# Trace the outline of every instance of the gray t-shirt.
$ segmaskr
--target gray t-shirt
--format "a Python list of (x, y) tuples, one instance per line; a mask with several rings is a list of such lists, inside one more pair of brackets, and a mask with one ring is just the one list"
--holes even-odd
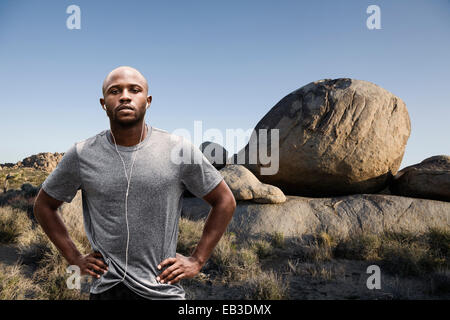
[[(182, 206), (183, 193), (186, 188), (196, 196), (201, 198), (209, 193), (222, 181), (223, 177), (191, 142), (181, 137), (148, 125), (148, 134), (142, 142), (134, 146), (128, 147), (116, 145), (125, 163), (128, 177), (130, 173), (133, 151), (137, 150), (129, 190), (127, 211), (129, 231), (128, 266), (124, 284), (136, 293), (150, 299), (185, 299), (185, 292), (179, 282), (171, 285), (157, 282), (156, 277), (161, 271), (157, 269), (157, 265), (168, 257), (175, 257), (178, 234), (178, 224)], [(52, 197), (61, 201), (71, 202), (78, 190), (82, 190), (83, 217), (86, 234), (93, 250), (101, 253), (110, 269), (98, 279), (93, 280), (90, 293), (100, 293), (119, 283), (124, 275), (125, 269), (127, 233), (125, 211), (125, 198), (127, 183), (122, 161), (117, 153), (108, 129), (94, 136), (74, 144), (64, 155), (58, 165), (43, 183), (42, 189)], [(192, 151), (192, 157), (185, 157)]]

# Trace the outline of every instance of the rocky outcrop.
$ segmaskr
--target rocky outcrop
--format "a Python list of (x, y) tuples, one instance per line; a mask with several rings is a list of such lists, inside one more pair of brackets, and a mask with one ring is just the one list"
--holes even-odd
[(286, 198), (282, 191), (277, 187), (262, 183), (247, 169), (243, 166), (239, 165), (227, 165), (226, 167), (220, 170), (220, 172), (224, 178), (225, 181), (232, 192), (236, 200), (251, 200), (257, 203), (280, 203), (285, 202)]
[[(250, 236), (258, 236), (280, 232), (287, 237), (291, 236), (295, 237), (325, 231), (338, 238), (343, 238), (361, 233), (380, 233), (384, 231), (405, 231), (417, 233), (422, 233), (433, 227), (450, 228), (450, 203), (441, 201), (418, 199), (389, 195), (359, 194), (348, 196), (325, 198), (312, 198), (293, 196), (287, 196), (287, 201), (281, 204), (258, 204), (247, 201), (239, 201), (228, 230), (245, 237)], [(183, 198), (182, 216), (195, 220), (205, 217), (210, 209), (209, 203), (197, 198)]]
[(45, 171), (51, 173), (56, 167), (59, 162), (62, 158), (64, 154), (59, 152), (51, 153), (48, 152), (44, 153), (39, 153), (35, 155), (30, 156), (16, 163), (3, 163), (0, 167), (7, 168), (17, 169), (27, 167)]
[(444, 155), (439, 155), (428, 158), (419, 163), (402, 169), (395, 177), (390, 188), (393, 194), (421, 198), (450, 201), (450, 156)]
[[(294, 196), (286, 196), (287, 200), (280, 204), (259, 204), (252, 201), (237, 201), (237, 206), (227, 230), (233, 232), (240, 237), (262, 237), (276, 232), (281, 233), (286, 237), (299, 237), (324, 231), (337, 238), (349, 237), (363, 233), (372, 233), (379, 234), (385, 231), (423, 233), (432, 228), (450, 228), (450, 206), (449, 202), (389, 195), (371, 194), (359, 194), (348, 196), (321, 198), (313, 198)], [(202, 219), (207, 216), (211, 208), (207, 202), (199, 198), (188, 198), (184, 197), (181, 216), (194, 220)], [(60, 209), (65, 210), (78, 211), (82, 215), (81, 190), (77, 194), (70, 204), (64, 203)]]
[(29, 167), (49, 172), (49, 173), (53, 171), (56, 167), (59, 162), (63, 157), (64, 153), (50, 153), (39, 153), (26, 158), (16, 164), (19, 167)]
[(4, 163), (0, 165), (1, 168), (2, 166), (2, 169), (9, 168), (16, 168), (18, 167), (17, 163)]
[[(320, 196), (341, 195), (359, 193), (376, 193), (384, 188), (399, 168), (410, 133), (410, 119), (404, 102), (393, 94), (370, 82), (351, 79), (341, 79), (331, 80), (327, 79), (311, 83), (291, 93), (278, 102), (255, 126), (256, 139), (260, 142), (259, 129), (279, 129), (279, 171), (272, 175), (261, 175), (261, 169), (268, 166), (255, 154), (258, 163), (249, 163), (252, 150), (248, 145), (228, 161), (234, 163), (239, 159), (245, 159), (245, 166), (252, 171), (261, 182), (279, 187), (285, 194), (294, 195)], [(268, 150), (274, 144), (268, 131)]]

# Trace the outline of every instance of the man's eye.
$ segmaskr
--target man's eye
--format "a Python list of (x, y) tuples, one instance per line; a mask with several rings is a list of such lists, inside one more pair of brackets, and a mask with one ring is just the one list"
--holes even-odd
[(135, 88), (136, 89), (132, 89), (132, 92), (136, 92), (134, 93), (140, 92), (140, 90)]
[(116, 94), (120, 91), (116, 90), (111, 90), (110, 92), (113, 94)]

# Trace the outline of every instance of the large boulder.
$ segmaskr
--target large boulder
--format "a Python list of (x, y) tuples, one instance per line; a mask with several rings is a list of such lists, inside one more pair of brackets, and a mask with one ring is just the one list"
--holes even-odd
[(224, 180), (232, 192), (236, 200), (251, 200), (257, 203), (280, 203), (285, 202), (286, 198), (282, 191), (277, 187), (262, 183), (246, 168), (240, 165), (228, 165), (219, 171), (224, 178)]
[[(399, 168), (410, 133), (410, 119), (404, 102), (393, 94), (374, 84), (366, 81), (350, 79), (327, 79), (311, 83), (289, 94), (277, 103), (257, 124), (254, 133), (258, 143), (265, 142), (260, 136), (260, 129), (279, 129), (279, 170), (274, 174), (261, 174), (261, 169), (270, 166), (260, 159), (256, 151), (252, 151), (248, 144), (228, 162), (242, 164), (252, 171), (261, 182), (277, 186), (286, 194), (293, 195), (321, 196), (340, 195), (359, 193), (376, 193), (384, 188)], [(267, 142), (269, 158), (271, 155), (271, 147), (276, 147), (269, 130)], [(257, 161), (250, 160), (253, 154)]]
[(437, 200), (450, 201), (450, 156), (444, 155), (429, 157), (418, 164), (409, 166), (398, 172), (390, 187), (393, 194), (421, 198), (433, 199)]
[[(287, 196), (287, 201), (281, 204), (257, 204), (250, 201), (238, 201), (234, 215), (228, 227), (228, 231), (234, 232), (238, 237), (257, 237), (280, 233), (287, 237), (299, 237), (324, 231), (337, 238), (345, 238), (360, 234), (366, 234), (370, 233), (379, 234), (387, 231), (400, 232), (425, 233), (431, 228), (450, 228), (450, 202), (420, 199), (389, 195), (358, 194), (354, 195), (328, 198), (311, 198), (295, 196)], [(206, 218), (211, 208), (208, 203), (201, 199), (195, 198), (183, 198), (182, 216), (194, 220)]]

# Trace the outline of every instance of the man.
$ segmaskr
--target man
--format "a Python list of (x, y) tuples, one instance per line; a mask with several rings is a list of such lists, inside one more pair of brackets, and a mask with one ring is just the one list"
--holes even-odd
[[(110, 121), (110, 129), (75, 144), (68, 150), (56, 168), (45, 180), (35, 202), (34, 213), (42, 228), (70, 265), (79, 265), (82, 275), (90, 275), (94, 277), (90, 292), (90, 299), (185, 299), (185, 293), (179, 282), (182, 278), (191, 278), (198, 274), (226, 229), (236, 207), (235, 199), (220, 174), (190, 142), (166, 131), (145, 124), (144, 115), (152, 100), (148, 93), (148, 83), (139, 71), (130, 67), (119, 67), (108, 74), (103, 83), (103, 97), (99, 100)], [(187, 257), (176, 253), (176, 246), (183, 193), (186, 189), (209, 203), (212, 207), (205, 224), (202, 236), (191, 256)], [(64, 224), (55, 210), (64, 202), (71, 202), (78, 190), (82, 189), (83, 214), (85, 231), (94, 252), (84, 255), (80, 253), (70, 238)], [(203, 161), (179, 161), (174, 155), (186, 155), (185, 151)]]

